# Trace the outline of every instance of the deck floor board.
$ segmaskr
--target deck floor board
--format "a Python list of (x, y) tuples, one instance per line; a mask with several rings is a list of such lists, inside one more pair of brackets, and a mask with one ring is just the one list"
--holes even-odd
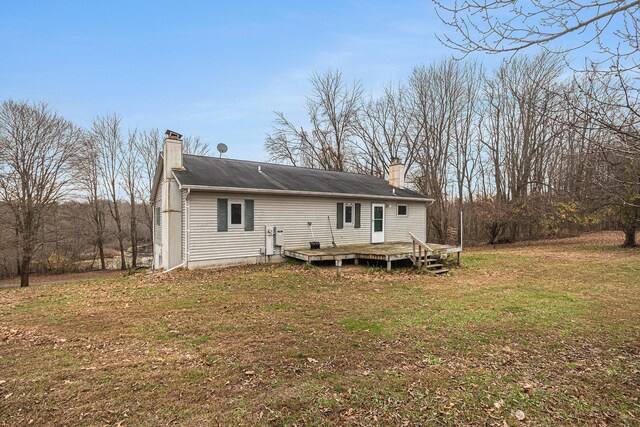
[[(386, 242), (378, 244), (358, 244), (342, 245), (335, 247), (330, 246), (317, 249), (302, 248), (286, 249), (284, 252), (285, 256), (298, 259), (309, 262), (318, 261), (353, 259), (367, 259), (393, 261), (412, 258), (413, 252), (413, 242)], [(428, 246), (432, 248), (433, 252), (427, 254), (427, 256), (436, 255), (443, 253), (454, 253), (462, 251), (458, 247), (433, 243), (428, 243)]]

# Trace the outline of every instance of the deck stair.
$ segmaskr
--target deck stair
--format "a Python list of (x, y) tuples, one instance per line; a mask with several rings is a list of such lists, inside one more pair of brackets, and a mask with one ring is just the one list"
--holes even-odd
[(446, 273), (450, 270), (444, 268), (443, 264), (439, 263), (439, 254), (431, 247), (423, 242), (411, 233), (410, 234), (413, 244), (413, 252), (411, 259), (414, 265), (420, 269), (424, 268), (426, 270), (431, 274), (438, 275)]

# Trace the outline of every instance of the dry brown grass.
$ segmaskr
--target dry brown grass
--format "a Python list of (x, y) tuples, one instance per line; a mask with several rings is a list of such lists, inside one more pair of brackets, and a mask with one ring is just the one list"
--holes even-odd
[[(54, 274), (32, 274), (30, 277), (30, 286), (34, 286), (74, 282), (101, 279), (113, 278), (127, 274), (126, 272), (119, 270), (94, 270), (94, 271)], [(15, 278), (4, 279), (0, 280), (0, 289), (16, 287), (19, 287), (20, 281), (20, 277), (13, 277)]]
[[(336, 281), (334, 269), (292, 264), (109, 279), (0, 291), (0, 425), (128, 425), (295, 424), (400, 425), (461, 424), (516, 425), (637, 424), (640, 420), (638, 393), (640, 386), (640, 251), (618, 249), (618, 236), (593, 235), (578, 241), (474, 249), (463, 256), (464, 266), (446, 277), (432, 277), (405, 270), (389, 275), (376, 268), (347, 268), (342, 279)], [(514, 416), (519, 409), (526, 415), (522, 422)]]

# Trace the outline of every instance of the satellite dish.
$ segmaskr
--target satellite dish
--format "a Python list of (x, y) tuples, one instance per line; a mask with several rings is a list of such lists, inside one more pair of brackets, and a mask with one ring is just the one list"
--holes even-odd
[(228, 149), (227, 145), (223, 143), (219, 143), (218, 145), (217, 143), (217, 149), (220, 154), (220, 158), (222, 155), (222, 154), (226, 153)]

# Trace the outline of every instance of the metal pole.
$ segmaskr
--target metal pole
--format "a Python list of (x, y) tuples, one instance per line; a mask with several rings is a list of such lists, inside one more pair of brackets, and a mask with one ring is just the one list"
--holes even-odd
[(464, 229), (463, 220), (463, 210), (461, 210), (460, 213), (460, 238), (459, 245), (461, 250), (462, 250), (463, 244), (463, 232), (464, 234), (463, 227)]

